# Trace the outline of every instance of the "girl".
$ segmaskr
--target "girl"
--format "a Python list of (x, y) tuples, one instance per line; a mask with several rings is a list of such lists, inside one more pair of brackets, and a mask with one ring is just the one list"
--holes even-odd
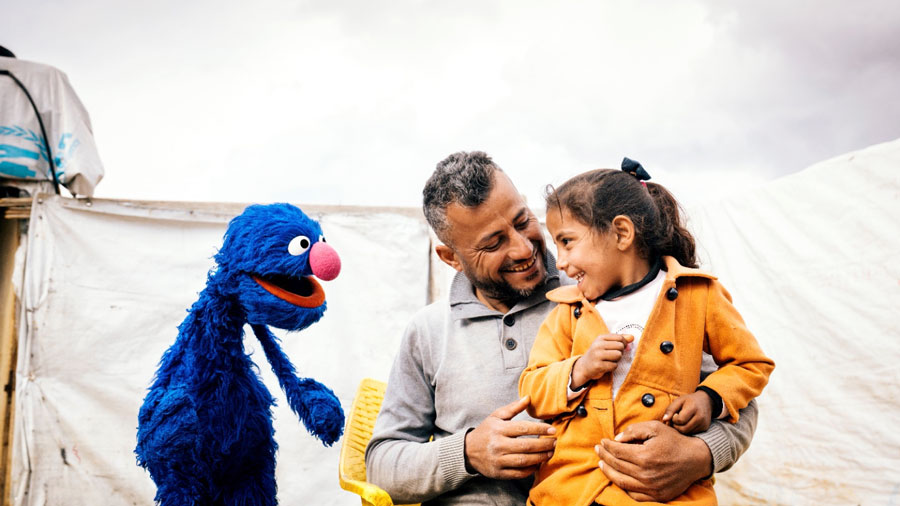
[[(765, 356), (733, 306), (728, 292), (710, 275), (696, 269), (695, 241), (682, 225), (676, 200), (660, 185), (642, 182), (650, 177), (639, 163), (625, 158), (622, 172), (603, 168), (574, 177), (547, 195), (547, 227), (558, 249), (557, 267), (578, 283), (548, 292), (547, 299), (559, 303), (542, 324), (519, 384), (520, 395), (531, 397), (530, 414), (539, 419), (552, 419), (558, 441), (552, 458), (540, 467), (528, 502), (537, 505), (638, 504), (624, 491), (611, 483), (599, 468), (594, 446), (603, 438), (611, 439), (637, 421), (662, 420), (686, 435), (705, 430), (713, 417), (737, 421), (739, 411), (762, 391), (775, 364)], [(697, 505), (716, 505), (711, 479), (694, 484), (671, 503)], [(711, 354), (720, 368), (699, 383), (702, 351)]]

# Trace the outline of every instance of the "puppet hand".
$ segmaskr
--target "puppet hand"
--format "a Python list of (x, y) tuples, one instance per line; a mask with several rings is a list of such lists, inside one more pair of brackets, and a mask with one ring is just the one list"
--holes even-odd
[(310, 378), (302, 378), (296, 383), (300, 388), (287, 390), (289, 402), (309, 432), (321, 440), (326, 446), (330, 446), (339, 439), (343, 431), (344, 421), (344, 414), (339, 400), (332, 391), (320, 383)]

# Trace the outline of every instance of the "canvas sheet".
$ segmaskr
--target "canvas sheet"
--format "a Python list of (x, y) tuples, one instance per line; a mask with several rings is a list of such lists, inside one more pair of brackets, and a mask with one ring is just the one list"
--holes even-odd
[[(716, 477), (720, 504), (900, 505), (900, 330), (897, 323), (900, 291), (900, 140), (829, 160), (755, 190), (689, 209), (690, 227), (697, 236), (704, 267), (718, 275), (753, 332), (777, 366), (759, 402), (761, 414), (752, 447), (733, 469)], [(175, 328), (199, 291), (228, 218), (238, 213), (243, 206), (154, 205), (112, 201), (76, 202), (51, 198), (35, 204), (30, 226), (20, 350), (13, 479), (15, 505), (151, 504), (154, 488), (146, 474), (133, 463), (136, 414), (159, 357), (175, 336)], [(320, 212), (327, 238), (342, 256), (345, 268), (337, 280), (325, 284), (330, 308), (319, 324), (285, 338), (285, 348), (301, 374), (317, 378), (334, 388), (347, 410), (361, 377), (386, 378), (403, 327), (428, 294), (445, 291), (448, 272), (430, 257), (428, 232), (416, 213), (369, 212), (344, 209)], [(275, 413), (280, 504), (358, 504), (358, 498), (340, 489), (337, 482), (337, 447), (325, 449), (310, 437), (287, 408), (266, 363), (260, 366), (269, 388), (281, 402)]]
[(736, 306), (766, 352), (777, 363), (770, 382), (760, 399), (759, 425), (750, 450), (733, 469), (717, 477), (716, 489), (721, 504), (900, 505), (900, 326), (900, 140), (831, 159), (761, 188), (689, 211), (691, 228), (698, 237), (705, 266), (715, 273), (732, 294)]
[(13, 58), (0, 57), (0, 71), (8, 71), (29, 91), (27, 96), (11, 76), (0, 74), (0, 178), (27, 181), (52, 180), (48, 153), (37, 116), (28, 96), (33, 100), (43, 122), (59, 181), (73, 193), (90, 196), (104, 173), (95, 143), (88, 113), (70, 84), (66, 75), (52, 66)]
[[(151, 505), (156, 490), (147, 473), (135, 464), (137, 413), (163, 351), (176, 339), (177, 327), (202, 288), (228, 220), (243, 209), (243, 205), (185, 206), (95, 200), (91, 203), (46, 196), (35, 200), (28, 236), (18, 368), (12, 490), (14, 506)], [(342, 272), (337, 279), (323, 283), (329, 308), (320, 322), (305, 330), (291, 334), (275, 331), (301, 376), (314, 377), (333, 389), (348, 412), (361, 377), (386, 378), (403, 331), (413, 312), (424, 305), (428, 288), (429, 236), (424, 222), (413, 210), (306, 210), (321, 223), (327, 239), (342, 257)], [(339, 443), (327, 449), (309, 435), (289, 407), (249, 326), (245, 345), (260, 368), (264, 381), (279, 403), (274, 410), (276, 437), (279, 446), (277, 476), (281, 504), (359, 504), (359, 499), (339, 488), (337, 474)]]

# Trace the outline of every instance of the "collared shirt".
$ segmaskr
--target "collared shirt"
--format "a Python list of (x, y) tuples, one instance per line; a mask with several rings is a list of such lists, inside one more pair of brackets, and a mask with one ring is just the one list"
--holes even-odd
[[(476, 296), (474, 288), (464, 274), (458, 273), (452, 283), (447, 299), (430, 305), (417, 313), (407, 329), (388, 381), (388, 389), (367, 450), (368, 480), (388, 491), (395, 503), (474, 504), (523, 505), (532, 480), (495, 480), (465, 471), (464, 441), (467, 431), (479, 424), (496, 409), (517, 399), (518, 379), (525, 366), (538, 328), (554, 305), (545, 298), (546, 292), (559, 286), (560, 281), (553, 257), (547, 254), (544, 258), (547, 269), (547, 281), (529, 297), (516, 303), (506, 314), (485, 306)], [(524, 412), (516, 418), (531, 419)]]

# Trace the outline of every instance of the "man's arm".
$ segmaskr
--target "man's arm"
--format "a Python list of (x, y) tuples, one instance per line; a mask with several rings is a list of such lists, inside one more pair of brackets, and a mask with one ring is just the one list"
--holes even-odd
[(713, 421), (707, 431), (694, 435), (704, 441), (709, 449), (713, 460), (713, 473), (723, 472), (731, 468), (749, 447), (756, 428), (758, 413), (758, 408), (755, 398), (745, 408), (740, 410), (740, 419), (733, 424), (722, 421)]
[(741, 410), (738, 422), (734, 424), (715, 420), (708, 430), (695, 436), (686, 436), (658, 421), (642, 422), (631, 425), (613, 441), (604, 439), (597, 447), (601, 468), (614, 484), (625, 490), (636, 500), (666, 502), (681, 494), (694, 482), (730, 468), (749, 446), (756, 426), (758, 412), (755, 400)]
[[(367, 474), (369, 481), (385, 489), (396, 503), (412, 503), (424, 501), (458, 488), (477, 475), (498, 479), (521, 478), (532, 473), (538, 464), (549, 459), (556, 441), (552, 438), (518, 437), (525, 435), (551, 435), (554, 429), (548, 424), (511, 419), (528, 405), (528, 399), (520, 399), (497, 409), (475, 427), (467, 427), (433, 441), (428, 441), (435, 432), (435, 400), (427, 360), (420, 345), (424, 338), (410, 325), (390, 374), (385, 398), (366, 452)], [(459, 395), (466, 396), (466, 392), (460, 390)]]
[(423, 357), (415, 326), (411, 324), (407, 329), (391, 371), (385, 396), (366, 453), (367, 480), (384, 489), (397, 504), (421, 502), (456, 488), (475, 475), (466, 472), (464, 456), (465, 431), (432, 441), (435, 415), (434, 391), (424, 369)]

